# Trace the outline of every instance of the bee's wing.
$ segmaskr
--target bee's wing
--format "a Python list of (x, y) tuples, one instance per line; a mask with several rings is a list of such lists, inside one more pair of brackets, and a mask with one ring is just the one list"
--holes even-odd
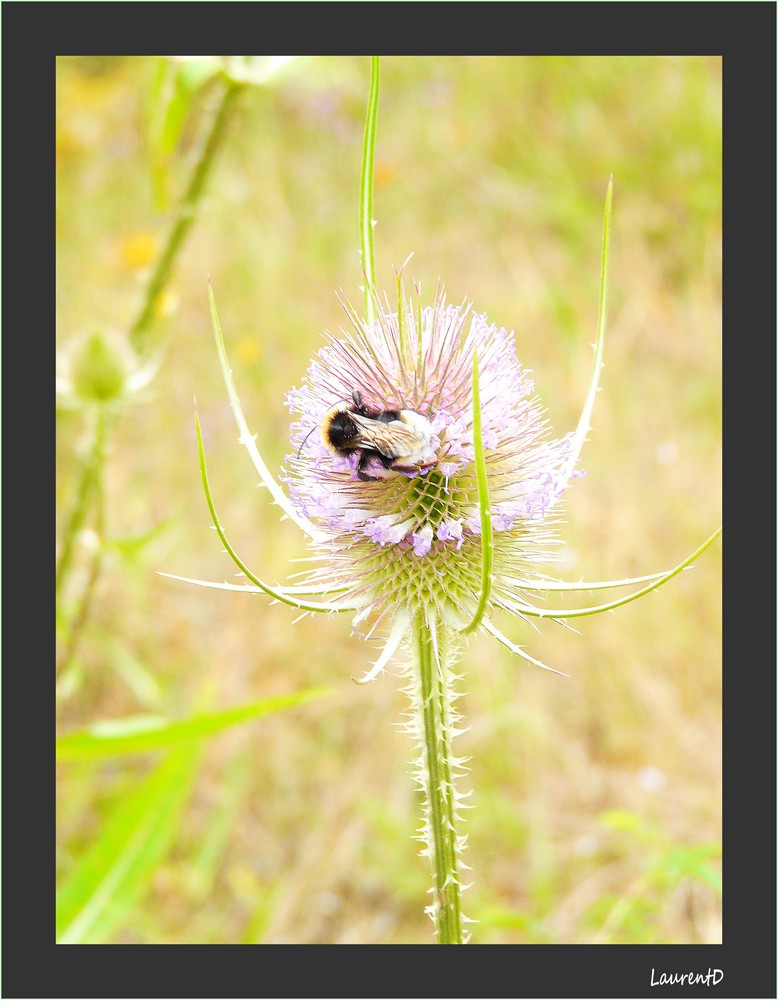
[(406, 424), (399, 420), (384, 422), (352, 413), (351, 417), (359, 430), (359, 437), (356, 446), (377, 451), (388, 459), (392, 459), (413, 454), (419, 447), (419, 438)]

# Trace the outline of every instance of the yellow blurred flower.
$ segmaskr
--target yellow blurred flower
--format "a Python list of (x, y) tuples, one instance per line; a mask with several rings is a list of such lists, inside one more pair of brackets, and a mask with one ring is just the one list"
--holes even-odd
[(140, 231), (126, 237), (121, 241), (119, 250), (122, 263), (128, 268), (137, 269), (147, 267), (155, 257), (158, 249), (158, 239), (157, 234), (149, 231)]

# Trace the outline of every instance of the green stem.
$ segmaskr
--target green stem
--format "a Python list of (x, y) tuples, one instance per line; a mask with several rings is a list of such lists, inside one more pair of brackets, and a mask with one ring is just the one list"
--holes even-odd
[(195, 219), (208, 176), (215, 160), (215, 155), (224, 137), (233, 105), (245, 85), (229, 80), (211, 124), (211, 128), (194, 169), (185, 194), (179, 206), (173, 226), (148, 283), (140, 311), (130, 330), (129, 336), (132, 346), (138, 354), (144, 354), (147, 346), (148, 332), (159, 296), (169, 279), (173, 264), (184, 242)]
[(67, 579), (74, 555), (76, 538), (84, 523), (93, 497), (100, 494), (108, 430), (110, 421), (108, 408), (100, 405), (94, 413), (94, 426), (91, 443), (84, 461), (73, 507), (63, 534), (63, 545), (55, 576), (55, 595), (59, 599)]
[(417, 695), (415, 709), (419, 718), (419, 728), (423, 742), (421, 771), (418, 777), (425, 795), (425, 839), (432, 863), (434, 899), (430, 909), (435, 921), (437, 944), (464, 944), (461, 907), (461, 886), (458, 870), (458, 853), (460, 844), (456, 831), (458, 817), (454, 795), (453, 776), (454, 761), (451, 752), (453, 701), (452, 679), (448, 672), (445, 651), (438, 648), (437, 655), (431, 631), (426, 621), (417, 621), (414, 627), (415, 668), (417, 672), (412, 688)]
[(368, 325), (372, 325), (375, 315), (372, 291), (375, 287), (375, 273), (373, 219), (373, 185), (375, 142), (379, 89), (379, 57), (373, 56), (371, 62), (371, 77), (364, 137), (360, 184), (360, 227), (362, 262), (365, 281), (364, 291), (365, 303), (365, 314)]
[(101, 476), (96, 487), (96, 501), (95, 532), (97, 536), (97, 544), (91, 559), (87, 580), (78, 603), (78, 608), (72, 619), (69, 630), (65, 651), (57, 668), (58, 675), (64, 675), (74, 659), (79, 643), (93, 606), (93, 599), (99, 577), (102, 570), (105, 532), (105, 509), (102, 477)]

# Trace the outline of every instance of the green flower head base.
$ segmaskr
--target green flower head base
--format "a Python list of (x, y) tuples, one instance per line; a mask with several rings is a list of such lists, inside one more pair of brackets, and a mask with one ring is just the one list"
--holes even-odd
[[(292, 451), (283, 477), (295, 512), (320, 528), (316, 559), (322, 564), (311, 572), (308, 582), (323, 591), (337, 591), (342, 602), (358, 609), (353, 628), (367, 637), (388, 630), (398, 618), (405, 633), (416, 615), (459, 631), (474, 620), (482, 591), (484, 551), (483, 488), (479, 489), (476, 451), (483, 455), (490, 517), (486, 528), (491, 556), (491, 586), (486, 612), (498, 607), (514, 613), (526, 600), (520, 580), (555, 559), (557, 503), (569, 480), (576, 457), (576, 436), (552, 439), (529, 377), (516, 358), (513, 335), (465, 306), (450, 306), (440, 290), (432, 306), (402, 301), (397, 312), (375, 301), (375, 320), (369, 324), (347, 307), (354, 332), (330, 338), (311, 364), (301, 387), (288, 392), (287, 403), (295, 419), (291, 429)], [(334, 415), (354, 436), (327, 435)], [(418, 444), (415, 466), (402, 457), (413, 449)], [(480, 388), (480, 406), (475, 407), (475, 393)]]

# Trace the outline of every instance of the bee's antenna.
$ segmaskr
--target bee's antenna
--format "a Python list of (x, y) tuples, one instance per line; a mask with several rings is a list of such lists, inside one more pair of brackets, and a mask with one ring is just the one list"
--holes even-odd
[(307, 441), (317, 428), (315, 425), (306, 435), (301, 444), (299, 448), (297, 453), (296, 458), (299, 459), (301, 452)]

